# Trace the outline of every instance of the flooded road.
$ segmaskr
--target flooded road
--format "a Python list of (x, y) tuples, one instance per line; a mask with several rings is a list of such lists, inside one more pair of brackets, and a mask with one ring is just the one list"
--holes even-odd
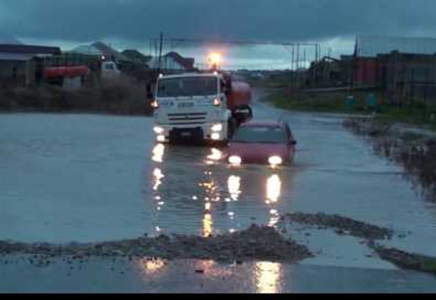
[[(153, 122), (151, 118), (78, 115), (54, 115), (34, 114), (0, 115), (0, 240), (61, 243), (74, 242), (92, 242), (133, 238), (147, 234), (152, 236), (164, 233), (184, 233), (205, 236), (249, 228), (252, 223), (275, 225), (282, 214), (296, 212), (339, 214), (370, 223), (410, 233), (407, 239), (391, 242), (407, 250), (432, 255), (436, 246), (436, 207), (413, 191), (411, 183), (402, 177), (400, 167), (388, 164), (385, 160), (373, 154), (369, 145), (342, 128), (342, 117), (323, 114), (285, 112), (257, 102), (254, 108), (256, 119), (283, 119), (289, 123), (298, 141), (298, 152), (293, 166), (276, 170), (260, 166), (245, 166), (234, 170), (220, 160), (225, 154), (226, 149), (173, 146), (155, 144), (152, 130)], [(332, 241), (326, 240), (322, 247), (331, 246)]]

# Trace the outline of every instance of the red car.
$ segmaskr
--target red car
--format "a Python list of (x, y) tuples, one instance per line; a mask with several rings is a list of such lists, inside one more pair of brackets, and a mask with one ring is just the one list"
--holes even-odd
[(295, 155), (296, 147), (297, 143), (287, 123), (283, 122), (251, 122), (242, 125), (235, 134), (229, 144), (228, 155), (228, 161), (231, 165), (236, 166), (243, 164), (267, 164), (275, 167), (292, 163)]

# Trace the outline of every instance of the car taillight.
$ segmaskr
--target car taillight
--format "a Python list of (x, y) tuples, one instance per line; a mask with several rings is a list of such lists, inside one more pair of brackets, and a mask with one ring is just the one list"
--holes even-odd
[(216, 98), (213, 103), (215, 107), (216, 106), (220, 106), (221, 104), (221, 99), (220, 98)]

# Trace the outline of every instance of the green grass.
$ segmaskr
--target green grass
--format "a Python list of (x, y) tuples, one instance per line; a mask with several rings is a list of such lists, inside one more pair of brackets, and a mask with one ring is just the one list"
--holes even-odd
[(281, 91), (271, 95), (267, 100), (280, 108), (289, 110), (308, 111), (333, 112), (342, 112), (347, 113), (355, 111), (356, 112), (364, 112), (365, 110), (364, 102), (358, 99), (357, 104), (354, 108), (351, 108), (346, 105), (346, 95), (314, 95), (298, 93), (288, 93)]
[[(361, 92), (357, 92), (354, 94), (356, 101), (354, 106), (347, 105), (347, 93), (343, 92), (324, 94), (308, 94), (283, 89), (270, 95), (266, 100), (279, 108), (288, 110), (303, 111), (329, 112), (353, 114), (372, 113), (374, 110), (367, 107), (366, 102), (367, 93)], [(402, 107), (396, 107), (388, 105), (383, 93), (377, 91), (376, 96), (381, 105), (377, 106), (376, 110), (378, 117), (386, 121), (397, 122), (421, 125), (428, 125), (436, 131), (436, 106), (411, 105)], [(431, 114), (435, 115), (434, 119), (431, 121)]]
[(420, 263), (420, 270), (425, 271), (423, 272), (435, 273), (436, 275), (436, 259), (432, 259), (434, 260), (425, 260)]
[(98, 86), (89, 86), (73, 91), (68, 91), (57, 87), (49, 86), (45, 86), (30, 88), (21, 88), (5, 90), (0, 90), (0, 112), (44, 112), (91, 113), (103, 113), (119, 115), (150, 115), (152, 111), (149, 101), (145, 95), (145, 88), (141, 85), (127, 79), (112, 80), (114, 81), (105, 82)]

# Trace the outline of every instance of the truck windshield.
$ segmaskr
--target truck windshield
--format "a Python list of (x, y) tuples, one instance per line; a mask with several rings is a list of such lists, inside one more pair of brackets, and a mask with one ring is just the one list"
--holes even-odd
[(218, 94), (218, 81), (216, 77), (190, 77), (186, 78), (181, 78), (163, 79), (159, 81), (158, 92), (158, 97), (181, 97), (204, 96), (210, 96)]
[(245, 127), (241, 127), (236, 133), (232, 141), (238, 143), (261, 143), (282, 144), (286, 144), (286, 137), (285, 133), (282, 128), (278, 127), (266, 126), (247, 126)]

